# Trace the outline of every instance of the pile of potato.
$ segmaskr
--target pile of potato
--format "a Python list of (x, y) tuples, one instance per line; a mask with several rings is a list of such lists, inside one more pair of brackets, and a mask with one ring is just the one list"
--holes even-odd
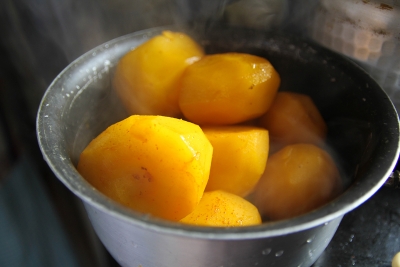
[(114, 87), (131, 116), (109, 127), (89, 144), (81, 154), (77, 168), (81, 175), (97, 189), (114, 200), (134, 210), (172, 221), (205, 226), (242, 226), (259, 224), (263, 221), (287, 219), (310, 211), (328, 202), (341, 191), (341, 181), (339, 172), (331, 156), (323, 149), (327, 128), (323, 119), (310, 97), (300, 94), (278, 91), (281, 77), (267, 59), (244, 53), (228, 53), (205, 55), (202, 48), (186, 34), (166, 31), (129, 52), (119, 61), (114, 78)]

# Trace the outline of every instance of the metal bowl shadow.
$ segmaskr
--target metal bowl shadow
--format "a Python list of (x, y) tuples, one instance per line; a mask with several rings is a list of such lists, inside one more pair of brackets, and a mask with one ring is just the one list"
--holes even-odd
[(233, 228), (212, 228), (188, 226), (165, 221), (132, 211), (114, 202), (92, 187), (75, 169), (80, 153), (91, 140), (108, 126), (126, 117), (126, 113), (111, 86), (114, 68), (124, 54), (163, 30), (168, 29), (177, 30), (181, 28), (167, 27), (146, 30), (118, 38), (96, 47), (76, 60), (57, 76), (44, 95), (37, 116), (37, 136), (44, 158), (54, 173), (84, 204), (95, 231), (105, 246), (121, 266), (176, 266), (200, 266), (309, 266), (313, 264), (331, 240), (343, 216), (360, 205), (374, 194), (387, 179), (395, 165), (399, 154), (399, 123), (396, 111), (389, 98), (371, 77), (350, 61), (309, 41), (279, 34), (237, 29), (216, 30), (194, 36), (205, 48), (208, 53), (233, 51), (250, 53), (266, 57), (275, 67), (281, 76), (282, 82), (280, 90), (296, 91), (310, 95), (320, 110), (328, 125), (329, 134), (327, 141), (342, 173), (346, 189), (341, 195), (326, 205), (307, 214), (291, 219), (249, 227)]

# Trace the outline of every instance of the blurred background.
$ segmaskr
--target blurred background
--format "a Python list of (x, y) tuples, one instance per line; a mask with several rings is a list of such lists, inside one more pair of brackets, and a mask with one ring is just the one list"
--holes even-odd
[[(319, 0), (288, 1), (282, 0), (227, 0), (209, 1), (169, 0), (2, 0), (0, 6), (0, 212), (0, 266), (105, 266), (117, 266), (98, 240), (89, 223), (81, 203), (53, 175), (44, 161), (37, 143), (35, 128), (37, 110), (44, 92), (51, 82), (68, 64), (89, 50), (111, 39), (143, 29), (174, 24), (183, 24), (201, 31), (210, 29), (216, 25), (230, 25), (268, 30), (280, 31), (310, 39), (350, 58), (359, 64), (375, 78), (387, 92), (397, 106), (400, 101), (400, 24), (399, 1)], [(398, 247), (383, 256), (387, 262), (395, 249), (400, 250), (399, 240), (391, 242)], [(386, 209), (399, 216), (399, 208), (386, 205)], [(358, 216), (350, 214), (348, 221), (357, 220)], [(345, 231), (339, 238), (346, 239), (349, 233)], [(392, 223), (398, 223), (399, 219), (387, 218)], [(331, 259), (325, 254), (325, 259)]]

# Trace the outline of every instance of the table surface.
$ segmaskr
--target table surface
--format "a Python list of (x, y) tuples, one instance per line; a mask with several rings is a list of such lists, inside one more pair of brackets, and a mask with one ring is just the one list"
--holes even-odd
[(335, 235), (325, 251), (312, 267), (334, 267), (357, 266), (361, 267), (366, 266), (371, 267), (375, 266), (384, 267), (390, 267), (392, 259), (396, 253), (400, 251), (400, 190), (386, 187), (382, 187), (377, 193), (366, 202), (351, 212), (345, 215)]

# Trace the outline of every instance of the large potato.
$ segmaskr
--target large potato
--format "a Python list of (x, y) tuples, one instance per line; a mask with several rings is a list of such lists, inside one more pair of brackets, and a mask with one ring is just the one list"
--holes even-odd
[(304, 143), (308, 143), (322, 146), (324, 142), (327, 132), (327, 126), (322, 116), (313, 101), (309, 96), (302, 94), (290, 92), (278, 92), (272, 105), (266, 114), (263, 115), (260, 119), (260, 126), (266, 128), (270, 134), (272, 151), (278, 150), (289, 144)]
[(186, 67), (203, 56), (203, 50), (195, 41), (185, 34), (176, 32), (164, 31), (162, 34), (152, 38), (128, 53), (121, 59), (117, 67), (114, 79), (114, 87), (119, 95), (124, 105), (131, 114), (158, 115), (177, 117), (181, 114), (178, 103), (178, 84), (182, 74)]
[(223, 190), (243, 197), (251, 192), (263, 173), (267, 162), (269, 147), (269, 142), (268, 131), (262, 128), (247, 126), (216, 126), (212, 127), (202, 127), (203, 131), (213, 147), (213, 155), (209, 180), (205, 191)]
[(182, 77), (182, 81), (180, 86), (179, 105), (185, 117), (189, 120), (200, 125), (223, 125), (240, 123), (260, 116), (268, 110), (275, 96), (280, 84), (280, 77), (268, 60), (257, 56), (241, 53), (225, 53), (221, 54), (207, 55), (198, 61), (187, 67)]
[(261, 217), (256, 207), (246, 200), (236, 195), (219, 190), (215, 190), (217, 191), (205, 192), (198, 206), (194, 210), (194, 211), (180, 221), (181, 223), (203, 226), (230, 227), (256, 225), (261, 224)]
[(252, 200), (262, 215), (272, 220), (277, 220), (290, 218), (308, 212), (325, 204), (339, 194), (342, 185), (339, 172), (333, 160), (328, 153), (315, 145), (307, 144), (296, 144), (287, 146), (269, 157), (265, 171), (256, 187)]
[(144, 116), (134, 115), (109, 127), (89, 144), (81, 154), (77, 168), (83, 177), (101, 192), (118, 202), (137, 211), (154, 215), (169, 220), (178, 221), (193, 211), (201, 199), (209, 176), (212, 154), (212, 146), (202, 131), (200, 127), (189, 122), (173, 118), (158, 116)]

